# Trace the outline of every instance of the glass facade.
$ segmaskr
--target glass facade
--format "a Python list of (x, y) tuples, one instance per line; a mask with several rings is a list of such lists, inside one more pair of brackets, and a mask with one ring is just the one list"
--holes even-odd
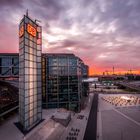
[(0, 76), (2, 77), (6, 77), (10, 76), (11, 77), (20, 75), (19, 74), (19, 59), (17, 55), (15, 54), (4, 54), (0, 55)]
[[(75, 111), (80, 110), (81, 104), (81, 100), (83, 96), (87, 96), (88, 94), (89, 88), (89, 84), (87, 83), (82, 82), (82, 78), (88, 78), (88, 66), (84, 64), (82, 60), (72, 54), (42, 54), (42, 66), (41, 70), (42, 76), (41, 75), (42, 81), (40, 84), (42, 88), (42, 95), (43, 107), (46, 108), (58, 108), (63, 107), (68, 109), (75, 110)], [(38, 71), (34, 71), (34, 66), (37, 64), (36, 63), (32, 64), (33, 69), (33, 73), (31, 77), (27, 76), (26, 78), (25, 80), (27, 81), (32, 78), (33, 80), (32, 84), (33, 83), (35, 82), (35, 76), (37, 72)], [(29, 61), (27, 61), (27, 59), (30, 56), (26, 55), (31, 53), (26, 50), (33, 50), (31, 49), (25, 48), (27, 53), (27, 54), (25, 52), (26, 58), (26, 62), (25, 61), (26, 69), (29, 69)], [(19, 69), (22, 71), (20, 72), (24, 72), (27, 74), (25, 75), (29, 75), (29, 70), (25, 71), (24, 71), (24, 65), (25, 64), (21, 63), (20, 64), (23, 68), (23, 69)], [(0, 58), (9, 57), (12, 59), (12, 54), (10, 54), (10, 56), (7, 54), (1, 55), (0, 53)], [(23, 49), (19, 51), (22, 53), (25, 50)], [(21, 54), (21, 59), (25, 58)], [(18, 58), (18, 54), (15, 54), (16, 57)], [(28, 84), (26, 84), (26, 87), (28, 87)], [(39, 78), (41, 76), (37, 76), (36, 79), (37, 77)], [(40, 68), (39, 70), (38, 74), (39, 72), (40, 74)], [(20, 42), (23, 44), (25, 43)], [(34, 57), (34, 56), (35, 55), (31, 56)], [(41, 90), (40, 87), (39, 90)], [(24, 39), (19, 39), (22, 40)]]
[(76, 111), (80, 111), (81, 101), (82, 86), (82, 82), (81, 63), (82, 62), (79, 58), (72, 54), (47, 54), (45, 55), (44, 55), (46, 59), (46, 96), (44, 102), (44, 107), (46, 103), (46, 107), (49, 108), (64, 108)]
[(46, 102), (46, 62), (45, 57), (42, 57), (42, 102), (43, 100), (42, 105), (44, 106), (44, 104), (43, 103)]
[[(88, 96), (89, 92), (89, 83), (87, 82), (82, 82), (82, 89), (83, 93), (82, 91), (83, 96)], [(89, 67), (87, 65), (83, 64), (82, 65), (82, 73), (83, 77), (82, 75), (83, 79), (84, 79), (88, 78), (89, 74)]]
[(42, 98), (41, 71), (41, 27), (33, 21), (27, 16), (24, 16), (24, 17), (21, 21), (19, 28), (19, 77), (19, 119), (20, 123), (25, 131), (27, 131), (37, 124), (41, 119), (42, 117), (42, 111), (41, 106), (42, 102)]

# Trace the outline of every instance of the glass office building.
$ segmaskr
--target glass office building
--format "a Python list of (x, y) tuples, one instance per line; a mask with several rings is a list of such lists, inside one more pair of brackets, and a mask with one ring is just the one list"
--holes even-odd
[[(88, 96), (89, 92), (89, 83), (87, 82), (82, 82), (82, 92), (83, 96)], [(88, 78), (89, 74), (89, 67), (83, 63), (82, 66), (82, 75), (83, 79), (84, 79)]]
[(19, 122), (21, 125), (24, 131), (28, 131), (38, 123), (41, 121), (42, 117), (42, 110), (41, 105), (42, 107), (42, 101), (41, 74), (41, 33), (42, 35), (41, 27), (35, 22), (28, 17), (28, 15), (24, 15), (24, 16), (20, 23), (19, 28)]
[(81, 59), (72, 54), (45, 54), (44, 57), (46, 60), (46, 96), (43, 97), (43, 106), (47, 108), (65, 108), (70, 110), (79, 111), (80, 111), (81, 107), (82, 89), (82, 70), (81, 68), (83, 63)]
[(19, 58), (17, 54), (15, 53), (16, 54), (12, 53), (8, 53), (6, 54), (4, 53), (0, 55), (0, 77), (2, 78), (6, 77), (5, 78), (10, 76), (11, 77), (16, 77), (14, 78), (18, 77), (19, 73)]

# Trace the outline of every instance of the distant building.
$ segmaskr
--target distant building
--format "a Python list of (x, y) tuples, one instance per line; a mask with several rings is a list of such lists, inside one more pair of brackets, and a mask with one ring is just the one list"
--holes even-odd
[[(82, 66), (82, 75), (83, 79), (84, 79), (88, 79), (89, 77), (89, 67), (83, 63)], [(82, 85), (82, 92), (83, 96), (88, 96), (89, 92), (89, 82), (84, 82), (84, 80), (83, 80)]]
[(83, 62), (82, 67), (82, 72), (83, 78), (88, 78), (89, 74), (89, 66), (84, 64)]

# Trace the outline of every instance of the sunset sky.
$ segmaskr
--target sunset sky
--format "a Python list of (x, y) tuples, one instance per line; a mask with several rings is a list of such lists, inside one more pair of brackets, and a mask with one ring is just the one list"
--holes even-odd
[(106, 70), (111, 71), (113, 66), (117, 72), (126, 71), (130, 69), (140, 72), (140, 0), (0, 0), (0, 51), (5, 53), (10, 52), (18, 52), (18, 25), (21, 19), (26, 12), (27, 8), (29, 11), (29, 16), (33, 18), (33, 19), (37, 18), (41, 21), (41, 25), (43, 29), (43, 52), (50, 53), (73, 53), (81, 58), (86, 64), (90, 66), (90, 74), (96, 74), (102, 72)]

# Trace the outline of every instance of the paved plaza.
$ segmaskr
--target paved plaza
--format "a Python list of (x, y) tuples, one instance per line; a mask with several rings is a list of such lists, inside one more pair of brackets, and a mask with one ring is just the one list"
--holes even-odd
[[(46, 129), (46, 132), (47, 136), (51, 135), (51, 134), (55, 127), (56, 129), (58, 126), (58, 124), (52, 121), (50, 121), (50, 117), (56, 112), (56, 109), (51, 109), (47, 110), (43, 110), (43, 118), (44, 118), (46, 119), (42, 122), (36, 127), (26, 135), (24, 136), (22, 132), (16, 127), (14, 123), (18, 121), (18, 114), (15, 114), (11, 116), (0, 124), (0, 140), (24, 140), (28, 139), (30, 140), (33, 135), (36, 134), (36, 140), (40, 138), (42, 136), (41, 133), (42, 127), (44, 127), (46, 123), (47, 125), (48, 123), (48, 128), (50, 129)], [(38, 133), (35, 132), (40, 132)]]
[[(93, 119), (89, 117), (89, 115), (91, 110), (93, 98), (95, 96), (94, 94), (90, 94), (88, 98), (86, 100), (85, 108), (79, 113), (77, 113), (71, 112), (71, 120), (68, 126), (66, 127), (55, 121), (51, 119), (51, 116), (55, 114), (58, 110), (57, 109), (53, 109), (43, 110), (43, 118), (46, 119), (42, 122), (25, 136), (20, 131), (13, 123), (18, 121), (18, 116), (17, 114), (13, 114), (12, 116), (8, 118), (0, 124), (0, 139), (5, 140), (59, 140), (71, 140), (69, 139), (78, 140), (83, 140), (84, 138), (85, 132), (88, 125), (87, 125), (89, 120), (89, 123)], [(128, 94), (130, 95), (124, 94), (104, 94), (100, 93), (98, 97), (98, 102), (97, 123), (97, 140), (140, 140), (140, 108), (139, 104), (134, 105), (116, 106), (111, 103), (103, 99), (105, 99), (109, 97), (113, 97), (110, 99), (114, 99), (117, 95), (118, 98), (116, 99), (120, 99), (120, 97), (131, 97), (136, 96), (134, 97), (139, 99), (140, 95), (135, 94), (135, 95)]]
[(140, 97), (133, 95), (112, 95), (114, 96), (111, 95), (109, 96), (102, 97), (102, 99), (111, 104), (117, 106), (121, 106), (119, 107), (123, 106), (121, 107), (130, 106), (140, 106)]
[[(87, 97), (86, 108), (84, 109), (79, 113), (77, 113), (74, 115), (72, 120), (68, 126), (65, 130), (61, 138), (59, 139), (62, 140), (69, 140), (73, 138), (74, 139), (79, 140), (83, 140), (87, 124), (90, 111), (93, 99), (93, 96), (95, 95), (91, 94), (90, 94), (88, 99)], [(78, 135), (74, 135), (74, 134), (76, 130), (77, 128), (77, 130), (76, 134)]]
[(77, 113), (71, 112), (71, 118), (72, 118), (68, 126), (66, 127), (55, 121), (51, 119), (51, 116), (55, 114), (59, 110), (55, 109), (51, 109), (43, 110), (43, 117), (44, 121), (42, 122), (26, 135), (24, 136), (22, 132), (16, 127), (14, 123), (18, 121), (18, 114), (16, 114), (16, 113), (4, 121), (0, 125), (0, 140), (2, 139), (3, 140), (64, 140), (74, 138), (77, 140), (81, 140), (83, 139), (87, 123), (90, 110), (92, 101), (93, 99), (93, 94), (90, 94), (88, 98), (85, 100), (87, 100), (85, 103), (85, 108), (79, 113)]
[[(103, 99), (112, 96), (112, 98), (117, 96), (115, 95), (106, 95), (100, 94), (99, 97), (98, 116), (98, 123), (97, 138), (100, 140), (140, 140), (140, 108), (139, 104), (133, 106), (128, 105), (124, 107), (122, 106), (115, 106), (109, 102), (107, 102)], [(121, 97), (127, 96), (122, 94), (123, 95), (116, 95), (119, 96), (123, 96)], [(135, 96), (139, 98), (139, 95), (135, 95)], [(133, 97), (133, 95), (126, 95), (129, 96)]]

